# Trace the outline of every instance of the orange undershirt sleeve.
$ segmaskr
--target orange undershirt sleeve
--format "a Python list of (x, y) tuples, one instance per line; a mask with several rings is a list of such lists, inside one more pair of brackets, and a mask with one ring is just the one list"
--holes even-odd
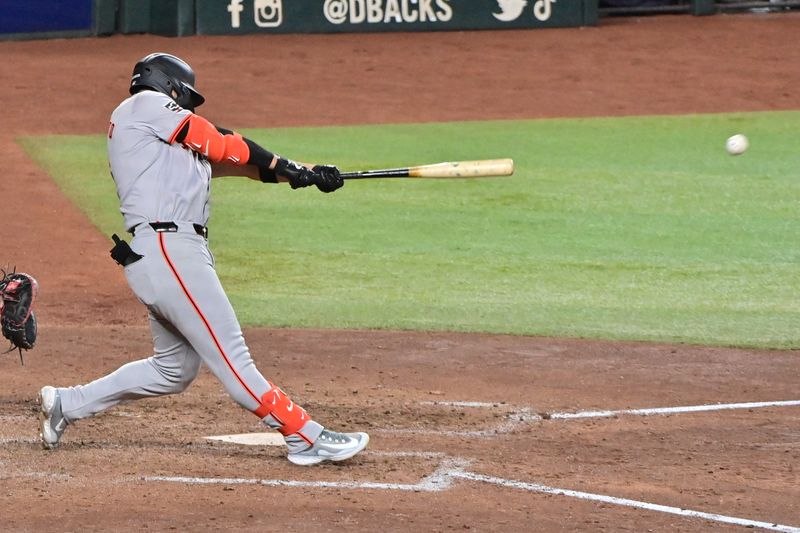
[(182, 141), (183, 145), (201, 154), (214, 163), (228, 163), (236, 165), (247, 165), (250, 155), (250, 151), (242, 136), (235, 132), (223, 135), (206, 119), (198, 115), (192, 115), (189, 120), (188, 130)]

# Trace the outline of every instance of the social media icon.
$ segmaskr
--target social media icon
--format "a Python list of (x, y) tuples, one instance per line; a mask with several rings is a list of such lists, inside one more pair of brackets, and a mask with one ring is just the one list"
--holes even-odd
[(545, 21), (549, 20), (552, 14), (552, 4), (556, 3), (556, 0), (537, 0), (534, 5), (534, 16), (540, 21)]
[(282, 23), (282, 0), (254, 0), (254, 20), (256, 25), (263, 28), (274, 27), (279, 27)]
[(519, 18), (528, 2), (525, 0), (496, 0), (502, 13), (493, 13), (493, 16), (500, 21), (508, 22), (513, 21)]
[(239, 28), (241, 24), (240, 15), (244, 8), (242, 4), (243, 0), (230, 0), (227, 10), (231, 13), (231, 28)]

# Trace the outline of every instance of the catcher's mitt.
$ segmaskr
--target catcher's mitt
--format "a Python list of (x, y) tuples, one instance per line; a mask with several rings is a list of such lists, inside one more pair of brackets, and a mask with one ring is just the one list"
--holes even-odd
[(24, 273), (7, 273), (3, 271), (3, 277), (0, 281), (0, 321), (3, 336), (11, 342), (10, 351), (16, 348), (20, 350), (20, 356), (22, 360), (22, 349), (28, 350), (34, 347), (37, 335), (37, 327), (36, 320), (32, 307), (38, 291), (38, 282), (31, 276)]

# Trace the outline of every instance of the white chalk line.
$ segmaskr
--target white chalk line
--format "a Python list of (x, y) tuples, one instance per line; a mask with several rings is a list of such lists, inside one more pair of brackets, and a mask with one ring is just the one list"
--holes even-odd
[(397, 457), (412, 457), (435, 458), (445, 457), (446, 453), (440, 452), (407, 451), (366, 451), (361, 454), (363, 455)]
[(473, 401), (420, 401), (420, 405), (443, 406), (468, 407), (475, 408), (494, 408), (502, 406), (507, 406), (507, 404), (501, 403), (497, 403)]
[[(436, 471), (415, 484), (368, 482), (339, 482), (225, 478), (199, 478), (156, 476), (141, 478), (146, 481), (176, 482), (198, 484), (256, 484), (260, 485), (316, 488), (375, 489), (415, 491), (441, 491), (449, 488), (453, 478), (457, 478), (488, 483), (535, 492), (562, 495), (581, 499), (637, 508), (737, 525), (791, 533), (800, 533), (799, 527), (777, 524), (673, 507), (616, 497), (557, 488), (466, 472), (459, 467), (465, 463), (462, 459), (445, 460)], [(529, 408), (522, 408), (507, 416), (510, 420), (492, 429), (477, 431), (446, 431), (403, 429), (387, 429), (383, 432), (426, 433), (478, 436), (489, 436), (512, 431), (520, 424), (547, 418), (560, 420), (595, 418), (605, 418), (623, 415), (643, 416), (664, 415), (725, 410), (800, 406), (800, 399), (787, 401), (751, 402), (637, 409), (584, 411), (572, 413), (551, 413), (544, 416), (532, 413)], [(437, 401), (422, 404), (478, 408), (495, 408), (506, 404), (482, 402), (459, 402)], [(420, 455), (416, 452), (372, 452), (376, 455)], [(37, 439), (0, 439), (0, 442), (31, 442)]]
[(605, 495), (552, 487), (536, 483), (525, 482), (468, 472), (462, 469), (469, 465), (469, 461), (458, 458), (444, 459), (434, 472), (415, 483), (400, 483), (341, 481), (308, 481), (272, 479), (212, 478), (173, 476), (149, 476), (140, 479), (147, 482), (165, 482), (204, 485), (252, 485), (306, 488), (362, 489), (371, 490), (390, 490), (420, 492), (437, 492), (448, 490), (456, 479), (484, 483), (531, 492), (564, 496), (585, 500), (693, 518), (698, 518), (715, 522), (789, 533), (800, 533), (800, 527), (791, 526), (657, 504), (641, 501)]
[(549, 415), (551, 419), (565, 419), (598, 418), (610, 417), (622, 415), (648, 416), (655, 415), (665, 415), (686, 413), (744, 409), (757, 409), (773, 407), (787, 407), (800, 406), (800, 400), (792, 400), (788, 401), (750, 402), (721, 404), (711, 404), (688, 406), (653, 408), (618, 410), (584, 411), (573, 413), (553, 413)]
[(0, 479), (29, 478), (57, 479), (64, 480), (71, 480), (73, 476), (66, 474), (55, 473), (49, 472), (21, 472), (19, 473), (13, 473), (2, 476), (0, 476)]
[[(376, 430), (382, 433), (407, 434), (430, 434), (450, 436), (483, 437), (489, 437), (513, 432), (526, 423), (540, 421), (548, 419), (563, 420), (598, 418), (607, 418), (626, 415), (637, 416), (670, 415), (687, 413), (708, 412), (724, 410), (755, 409), (774, 407), (791, 407), (800, 406), (800, 400), (749, 402), (718, 404), (709, 404), (685, 406), (616, 410), (596, 410), (572, 412), (559, 412), (540, 414), (535, 413), (528, 407), (517, 408), (514, 412), (506, 416), (506, 420), (490, 428), (481, 430), (443, 430), (408, 428), (388, 428)], [(467, 401), (425, 401), (420, 403), (424, 405), (476, 408), (495, 408), (507, 406), (507, 404), (498, 403)]]
[(362, 489), (393, 490), (421, 492), (435, 492), (442, 491), (450, 487), (453, 477), (450, 473), (469, 463), (462, 459), (453, 458), (443, 460), (439, 467), (431, 474), (423, 478), (417, 483), (412, 484), (404, 483), (367, 482), (347, 481), (310, 481), (267, 479), (219, 478), (184, 477), (180, 476), (149, 476), (140, 479), (150, 482), (166, 482), (208, 485), (254, 485), (313, 488)]
[(285, 442), (283, 436), (279, 433), (275, 431), (261, 431), (263, 432), (213, 436), (207, 436), (203, 439), (214, 441), (235, 444), (257, 446), (284, 446)]
[(41, 440), (39, 438), (25, 437), (0, 437), (0, 445), (13, 444), (22, 444), (41, 443)]
[(800, 533), (800, 527), (753, 520), (687, 509), (604, 495), (551, 487), (535, 483), (522, 482), (457, 470), (447, 473), (452, 477), (481, 482), (533, 492), (566, 496), (585, 500), (641, 509), (688, 517), (699, 518), (711, 521), (748, 527), (753, 527), (789, 533)]

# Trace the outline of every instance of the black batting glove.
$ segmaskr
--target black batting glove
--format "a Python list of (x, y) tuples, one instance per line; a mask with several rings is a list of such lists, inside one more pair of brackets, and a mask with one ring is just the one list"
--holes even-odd
[(335, 166), (331, 165), (315, 165), (312, 170), (315, 176), (317, 188), (324, 193), (329, 193), (341, 188), (344, 184), (344, 180), (341, 176), (339, 169)]
[(287, 178), (292, 189), (305, 187), (317, 184), (318, 176), (311, 170), (291, 160), (279, 158), (274, 171), (278, 176), (282, 176)]

